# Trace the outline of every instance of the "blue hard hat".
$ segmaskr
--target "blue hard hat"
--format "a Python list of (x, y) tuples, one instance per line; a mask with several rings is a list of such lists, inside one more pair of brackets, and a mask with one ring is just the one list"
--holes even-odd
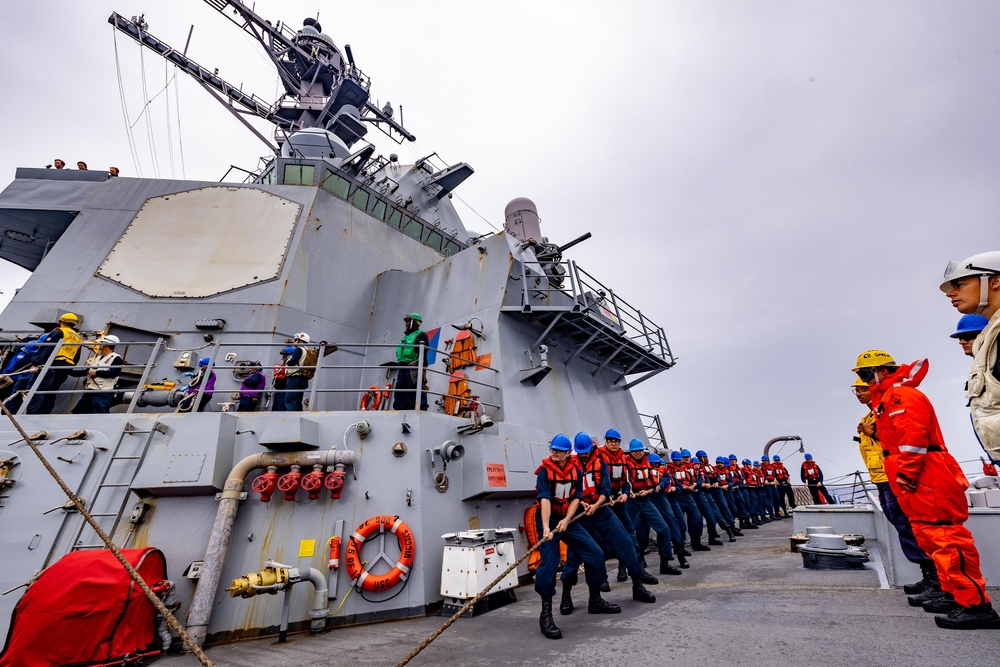
[(753, 463), (754, 466), (758, 466), (760, 465), (760, 461), (756, 460), (754, 460)]
[(614, 439), (621, 440), (621, 435), (616, 429), (612, 428), (605, 433), (604, 439)]
[(590, 435), (584, 432), (578, 432), (574, 438), (573, 447), (577, 454), (587, 453), (593, 448), (593, 443)]
[(803, 456), (806, 460), (810, 460), (813, 458), (811, 454), (807, 453)]
[(744, 459), (742, 463), (744, 464), (742, 465), (750, 465), (751, 463), (752, 462), (748, 459)]
[(644, 445), (642, 441), (634, 437), (629, 444), (629, 451), (631, 452), (644, 450)]
[(671, 460), (674, 461), (679, 461), (683, 458), (682, 457), (681, 453), (677, 451), (673, 451), (672, 453), (671, 451)]
[(780, 462), (781, 458), (777, 455), (775, 455), (772, 459), (772, 461), (776, 462)]
[(698, 450), (695, 455), (697, 457), (706, 457), (709, 455), (703, 450)]
[(735, 454), (731, 454), (728, 456), (729, 460), (738, 460), (738, 458)]
[(767, 455), (762, 455), (761, 457), (761, 461), (768, 461), (769, 459)]
[(290, 355), (293, 354), (295, 348), (291, 346), (287, 346), (289, 347), (282, 348), (281, 353), (286, 355)]
[(41, 347), (36, 343), (30, 343), (25, 345), (23, 349), (24, 353), (30, 353), (32, 354), (38, 351)]
[(549, 449), (560, 451), (570, 451), (572, 448), (572, 443), (566, 434), (557, 434), (552, 440)]
[(717, 458), (716, 456), (716, 463), (728, 464), (728, 459), (722, 456), (718, 456)]
[(651, 453), (649, 456), (649, 462), (652, 464), (663, 464), (664, 462), (662, 458), (656, 453)]
[(984, 316), (972, 314), (968, 314), (961, 317), (958, 323), (956, 331), (949, 337), (956, 338), (965, 333), (980, 332), (985, 328), (989, 320)]
[(682, 457), (686, 457), (690, 458), (691, 454), (690, 450), (686, 449), (682, 449), (680, 453)]
[(210, 358), (208, 357), (203, 357), (198, 360), (198, 366), (208, 366), (210, 362)]

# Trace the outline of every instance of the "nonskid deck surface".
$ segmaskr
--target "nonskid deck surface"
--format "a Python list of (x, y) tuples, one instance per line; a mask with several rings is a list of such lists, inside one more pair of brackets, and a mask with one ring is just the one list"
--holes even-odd
[[(668, 664), (709, 665), (800, 665), (807, 662), (827, 667), (905, 664), (909, 666), (996, 665), (1000, 631), (948, 631), (935, 627), (932, 615), (907, 605), (903, 591), (880, 589), (876, 570), (806, 570), (799, 555), (788, 551), (792, 521), (774, 522), (756, 531), (745, 531), (746, 537), (691, 557), (691, 567), (681, 576), (659, 576), (660, 584), (648, 588), (658, 596), (655, 605), (632, 602), (630, 583), (615, 583), (616, 562), (608, 561), (613, 590), (604, 597), (623, 606), (621, 615), (587, 615), (585, 586), (573, 588), (577, 611), (569, 616), (554, 615), (564, 639), (556, 641), (545, 639), (538, 630), (539, 599), (530, 585), (517, 588), (518, 602), (471, 619), (460, 619), (408, 664), (415, 666), (466, 665), (544, 665), (550, 667), (592, 665), (641, 667)], [(395, 665), (447, 619), (436, 616), (410, 620), (337, 629), (318, 636), (294, 635), (283, 645), (272, 638), (210, 647), (206, 654), (220, 667), (317, 667), (331, 665)], [(163, 658), (155, 663), (164, 667), (187, 667), (199, 664), (193, 656)], [(653, 574), (659, 569), (656, 554), (646, 556)]]

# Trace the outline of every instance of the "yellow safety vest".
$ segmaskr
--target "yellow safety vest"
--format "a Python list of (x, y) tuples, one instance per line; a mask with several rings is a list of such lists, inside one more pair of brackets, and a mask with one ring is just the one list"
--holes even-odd
[(80, 343), (83, 339), (76, 331), (68, 327), (60, 327), (63, 345), (57, 350), (55, 360), (53, 361), (61, 361), (71, 365), (75, 364), (80, 352), (80, 346), (73, 343)]
[[(871, 481), (876, 484), (888, 481), (888, 477), (885, 473), (881, 442), (860, 432), (859, 436), (860, 440), (859, 447), (862, 457), (870, 475)], [(875, 423), (875, 414), (870, 411), (862, 418), (861, 423), (867, 425)]]

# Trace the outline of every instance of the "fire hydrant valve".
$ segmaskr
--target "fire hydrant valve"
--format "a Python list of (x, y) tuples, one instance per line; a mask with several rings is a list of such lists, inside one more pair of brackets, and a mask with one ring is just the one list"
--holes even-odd
[(331, 499), (339, 499), (345, 484), (346, 472), (341, 470), (336, 470), (327, 474), (325, 481), (325, 487), (331, 491)]
[(294, 501), (297, 493), (301, 485), (301, 467), (297, 465), (292, 465), (291, 471), (281, 476), (278, 480), (278, 489), (284, 492), (285, 500)]

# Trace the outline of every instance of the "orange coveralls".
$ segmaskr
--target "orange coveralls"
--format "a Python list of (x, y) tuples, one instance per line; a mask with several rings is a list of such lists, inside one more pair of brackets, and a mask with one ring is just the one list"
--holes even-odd
[[(943, 589), (953, 595), (957, 603), (965, 607), (989, 602), (980, 568), (980, 559), (971, 533), (963, 524), (968, 518), (966, 491), (969, 484), (954, 457), (947, 451), (934, 409), (928, 398), (916, 388), (927, 374), (928, 362), (924, 360), (903, 366), (879, 384), (871, 386), (872, 399), (889, 482), (911, 524), (918, 543), (934, 561)], [(916, 492), (911, 492), (899, 487), (898, 479), (916, 485)]]

